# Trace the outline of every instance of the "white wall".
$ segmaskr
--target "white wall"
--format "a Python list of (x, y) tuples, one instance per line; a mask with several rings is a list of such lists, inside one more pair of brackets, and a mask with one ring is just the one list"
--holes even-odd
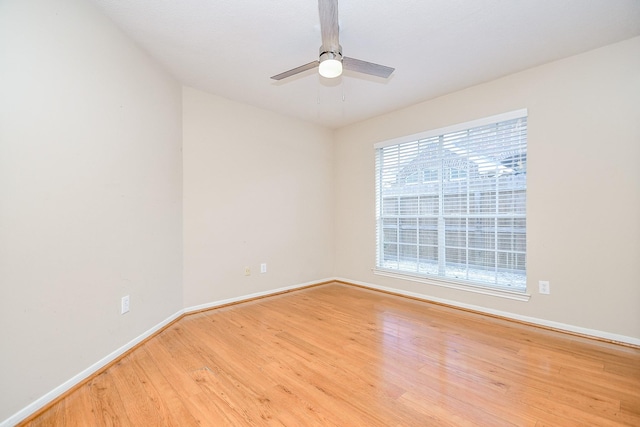
[[(85, 0), (3, 0), (0, 4), (0, 287), (0, 422), (182, 308), (181, 279), (181, 88), (177, 82), (163, 71)], [(120, 297), (131, 295), (131, 312), (123, 316), (119, 314)]]
[[(540, 319), (640, 340), (640, 138), (640, 37), (532, 69), (340, 129), (335, 134), (335, 271), (337, 276), (468, 305)], [(528, 290), (533, 293), (529, 302), (519, 302), (373, 275), (371, 270), (375, 263), (374, 143), (380, 141), (476, 119), (522, 108), (528, 108), (528, 275)], [(537, 280), (550, 280), (551, 295), (537, 295)]]
[[(297, 120), (191, 89), (185, 88), (183, 92), (184, 242), (184, 306), (189, 307), (330, 277), (333, 271), (332, 168), (332, 133), (325, 129)], [(259, 267), (265, 261), (268, 268), (267, 274), (259, 274)], [(244, 266), (251, 267), (251, 276), (244, 276)]]

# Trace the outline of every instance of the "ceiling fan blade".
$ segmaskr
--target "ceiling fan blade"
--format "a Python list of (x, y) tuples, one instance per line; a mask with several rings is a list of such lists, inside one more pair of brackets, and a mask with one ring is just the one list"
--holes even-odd
[(357, 59), (347, 57), (343, 57), (343, 67), (348, 70), (354, 71), (366, 74), (384, 78), (388, 78), (392, 74), (395, 69), (394, 68), (381, 65)]
[(319, 11), (321, 31), (322, 41), (322, 45), (321, 50), (331, 52), (339, 52), (339, 35), (338, 12), (338, 0), (319, 0)]
[(304, 72), (304, 71), (318, 67), (320, 61), (314, 61), (298, 67), (297, 67), (279, 74), (272, 76), (271, 79), (277, 80), (281, 80), (294, 75)]

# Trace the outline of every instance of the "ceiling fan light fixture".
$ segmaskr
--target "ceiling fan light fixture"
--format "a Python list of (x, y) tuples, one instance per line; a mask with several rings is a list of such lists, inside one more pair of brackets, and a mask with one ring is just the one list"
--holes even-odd
[(340, 76), (342, 73), (343, 68), (342, 63), (342, 54), (334, 52), (324, 52), (320, 54), (319, 73), (320, 75), (326, 78), (334, 78)]
[(340, 76), (342, 73), (342, 65), (341, 61), (334, 59), (329, 59), (320, 63), (319, 68), (319, 74), (326, 78), (334, 78)]

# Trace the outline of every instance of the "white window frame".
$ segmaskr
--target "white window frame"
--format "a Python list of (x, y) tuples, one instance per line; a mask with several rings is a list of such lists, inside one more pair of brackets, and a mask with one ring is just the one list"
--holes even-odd
[[(393, 146), (441, 137), (446, 135), (515, 119), (527, 118), (529, 112), (525, 109), (521, 109), (476, 120), (393, 139), (374, 144), (376, 155), (376, 265), (373, 270), (375, 274), (419, 282), (439, 286), (512, 299), (523, 301), (529, 300), (530, 296), (527, 291), (525, 270), (525, 283), (523, 289), (512, 289), (506, 286), (457, 279), (440, 275), (426, 274), (422, 272), (400, 269), (400, 262), (396, 268), (386, 268), (380, 264), (383, 250), (382, 233), (383, 228), (382, 221), (384, 215), (381, 211), (382, 205), (381, 181), (378, 162), (380, 149)], [(446, 172), (443, 164), (441, 171), (442, 179), (450, 179), (450, 170)], [(439, 236), (438, 247), (443, 244), (444, 236)], [(456, 181), (468, 179), (465, 177), (451, 179)], [(398, 251), (400, 251), (400, 241), (398, 241)], [(440, 229), (440, 235), (444, 234)]]

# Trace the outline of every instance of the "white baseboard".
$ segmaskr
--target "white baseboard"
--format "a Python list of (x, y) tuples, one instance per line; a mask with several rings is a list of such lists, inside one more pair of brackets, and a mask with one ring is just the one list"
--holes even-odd
[(339, 281), (364, 287), (448, 305), (529, 323), (617, 342), (640, 346), (640, 339), (541, 319), (511, 313), (434, 297), (426, 295), (349, 279), (335, 277), (309, 282), (217, 301), (205, 304), (189, 307), (179, 311), (95, 363), (22, 409), (0, 423), (0, 427), (12, 427), (47, 405), (54, 400), (104, 367), (111, 363), (146, 339), (162, 329), (167, 325), (184, 315), (198, 311), (254, 299), (332, 281)]
[(562, 323), (543, 319), (520, 315), (517, 314), (459, 302), (407, 291), (344, 278), (335, 277), (334, 280), (357, 285), (368, 288), (397, 294), (428, 301), (444, 304), (451, 306), (506, 318), (563, 331), (574, 333), (615, 342), (628, 344), (636, 346), (640, 346), (640, 339), (623, 335), (616, 334)]
[(272, 295), (319, 284), (334, 280), (333, 278), (329, 278), (321, 280), (308, 282), (275, 289), (231, 298), (212, 302), (195, 306), (192, 306), (184, 309), (184, 313), (187, 314), (199, 311), (218, 307), (230, 304)]
[(8, 427), (13, 426), (24, 420), (44, 407), (69, 390), (117, 359), (140, 343), (183, 315), (198, 311), (267, 296), (318, 284), (334, 280), (330, 278), (327, 279), (304, 283), (222, 300), (187, 308), (179, 311), (174, 314), (103, 358), (52, 390), (22, 409), (0, 423), (0, 427)]
[(103, 358), (52, 390), (0, 423), (0, 427), (5, 427), (12, 426), (25, 419), (47, 405), (54, 400), (101, 369), (117, 359), (131, 349), (184, 314), (184, 310), (181, 310), (161, 322)]

